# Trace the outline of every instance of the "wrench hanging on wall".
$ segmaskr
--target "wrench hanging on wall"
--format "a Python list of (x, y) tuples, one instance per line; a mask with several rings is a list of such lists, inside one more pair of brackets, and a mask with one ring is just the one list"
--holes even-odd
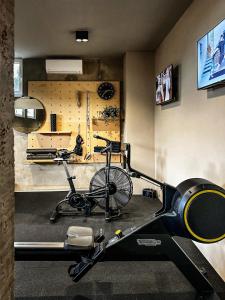
[(77, 106), (79, 109), (81, 106), (81, 92), (80, 91), (76, 91), (75, 93)]

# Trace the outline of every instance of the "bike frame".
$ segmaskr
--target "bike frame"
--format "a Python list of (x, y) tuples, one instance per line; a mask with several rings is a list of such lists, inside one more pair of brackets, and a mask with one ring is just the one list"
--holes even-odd
[[(109, 143), (106, 148), (103, 149), (102, 153), (106, 153), (105, 177), (105, 187), (98, 188), (94, 191), (92, 192), (88, 192), (84, 194), (87, 198), (98, 199), (100, 199), (104, 197), (106, 200), (105, 214), (105, 218), (108, 219), (110, 218), (110, 197), (109, 193), (110, 175), (110, 171), (112, 152), (112, 143)], [(68, 171), (67, 159), (63, 159), (62, 162), (67, 178), (70, 188), (70, 190), (65, 198), (69, 198), (72, 193), (77, 193), (73, 180), (76, 177), (71, 176), (69, 170)], [(62, 202), (64, 201), (63, 199)]]

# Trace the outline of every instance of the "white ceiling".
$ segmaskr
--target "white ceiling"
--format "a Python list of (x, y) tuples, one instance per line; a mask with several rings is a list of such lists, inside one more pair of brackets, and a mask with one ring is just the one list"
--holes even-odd
[[(89, 56), (96, 57), (121, 55), (127, 51), (146, 51), (155, 49), (170, 30), (182, 14), (193, 0), (15, 0), (15, 56), (24, 58), (46, 56)], [(80, 44), (76, 43), (72, 32), (78, 29), (89, 29), (89, 42)]]

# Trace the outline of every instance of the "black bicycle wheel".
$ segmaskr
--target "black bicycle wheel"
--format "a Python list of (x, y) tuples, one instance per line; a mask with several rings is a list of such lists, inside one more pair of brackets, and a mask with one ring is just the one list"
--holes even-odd
[[(133, 185), (129, 175), (123, 170), (121, 168), (112, 166), (110, 168), (109, 177), (109, 181), (112, 188), (111, 190), (110, 197), (110, 207), (114, 207), (121, 208), (127, 205), (132, 195), (133, 191)], [(103, 168), (98, 171), (95, 174), (91, 180), (89, 189), (91, 193), (95, 191), (95, 192), (99, 189), (104, 188), (106, 181), (105, 168)], [(98, 205), (103, 209), (105, 209), (105, 197), (101, 197), (96, 199), (98, 201)]]

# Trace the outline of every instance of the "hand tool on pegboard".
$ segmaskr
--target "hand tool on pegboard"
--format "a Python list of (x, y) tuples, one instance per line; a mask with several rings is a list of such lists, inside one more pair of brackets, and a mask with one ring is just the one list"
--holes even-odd
[(75, 93), (76, 99), (76, 103), (78, 108), (82, 107), (81, 106), (81, 92), (80, 91), (76, 91)]
[(83, 154), (83, 150), (82, 145), (84, 142), (84, 141), (80, 134), (80, 123), (78, 126), (78, 134), (76, 138), (76, 144), (74, 149), (74, 153), (79, 156), (82, 156)]
[[(86, 103), (87, 101), (86, 106), (86, 141), (87, 139), (86, 145), (87, 143), (87, 150), (89, 147), (89, 152), (88, 150), (84, 158), (86, 160), (90, 160), (91, 158), (91, 137), (90, 128), (91, 130), (90, 121), (90, 96), (89, 91), (87, 91), (86, 96)], [(88, 141), (89, 138), (89, 143)]]

